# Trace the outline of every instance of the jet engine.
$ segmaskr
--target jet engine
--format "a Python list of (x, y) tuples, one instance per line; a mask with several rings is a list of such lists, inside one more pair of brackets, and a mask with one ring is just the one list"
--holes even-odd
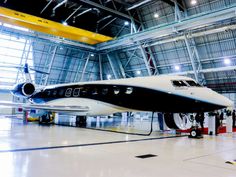
[(35, 91), (35, 87), (32, 83), (26, 82), (25, 83), (21, 83), (16, 85), (13, 90), (10, 91), (16, 96), (21, 97), (30, 97)]

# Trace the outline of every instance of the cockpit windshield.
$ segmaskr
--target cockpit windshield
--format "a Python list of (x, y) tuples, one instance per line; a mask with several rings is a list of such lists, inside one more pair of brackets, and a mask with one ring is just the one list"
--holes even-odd
[(201, 85), (196, 82), (192, 80), (173, 80), (172, 83), (173, 86), (176, 87), (203, 87)]
[(172, 82), (175, 87), (187, 87), (187, 84), (183, 81), (179, 80), (176, 80), (172, 81)]
[(186, 81), (189, 86), (196, 87), (201, 87), (201, 85), (192, 80), (186, 80)]

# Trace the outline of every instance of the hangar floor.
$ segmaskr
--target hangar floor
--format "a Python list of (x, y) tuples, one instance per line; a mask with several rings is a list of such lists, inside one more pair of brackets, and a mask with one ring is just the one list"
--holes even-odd
[[(60, 126), (39, 126), (35, 124), (30, 124), (24, 125), (18, 120), (14, 120), (6, 118), (0, 118), (0, 177), (40, 177), (44, 176), (57, 177), (77, 176), (90, 177), (150, 177), (154, 176), (169, 177), (197, 177), (201, 176), (208, 177), (235, 177), (236, 171), (236, 165), (227, 164), (226, 161), (233, 161), (236, 157), (236, 134), (224, 134), (217, 136), (205, 136), (204, 139), (190, 139), (186, 137), (180, 137), (160, 139), (152, 137), (145, 137), (141, 136), (120, 134), (79, 128), (75, 128)], [(135, 157), (147, 154), (152, 154), (157, 156), (143, 159)]]

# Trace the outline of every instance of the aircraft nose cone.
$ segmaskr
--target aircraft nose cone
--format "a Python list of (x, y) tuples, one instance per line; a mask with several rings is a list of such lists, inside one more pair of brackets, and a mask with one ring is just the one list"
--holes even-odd
[(234, 102), (227, 98), (224, 100), (224, 105), (228, 107), (233, 107), (234, 106)]
[(229, 99), (226, 97), (217, 93), (217, 98), (216, 96), (217, 104), (221, 105), (225, 107), (233, 107), (234, 106), (234, 102)]

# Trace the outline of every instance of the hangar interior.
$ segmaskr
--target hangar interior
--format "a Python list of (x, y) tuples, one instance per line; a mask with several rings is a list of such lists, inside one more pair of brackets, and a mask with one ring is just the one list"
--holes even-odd
[[(227, 0), (203, 1), (164, 1), (102, 1), (98, 3), (93, 1), (37, 1), (33, 3), (29, 1), (21, 2), (11, 0), (1, 2), (2, 13), (1, 20), (1, 79), (0, 85), (2, 89), (1, 95), (7, 100), (13, 100), (12, 96), (4, 91), (4, 88), (9, 87), (24, 80), (22, 66), (26, 63), (30, 64), (33, 81), (38, 85), (48, 85), (86, 81), (105, 80), (167, 74), (168, 75), (179, 74), (194, 78), (201, 84), (210, 88), (226, 96), (235, 102), (236, 98), (235, 89), (235, 64), (235, 28), (234, 1)], [(4, 17), (5, 9), (7, 8), (63, 24), (61, 28), (71, 26), (97, 33), (110, 37), (108, 41), (93, 44), (88, 40), (84, 42), (67, 39), (61, 30), (57, 35), (47, 34), (38, 27), (33, 30), (29, 24), (23, 25), (19, 22), (12, 22)], [(58, 30), (57, 25), (53, 24), (47, 31)], [(3, 109), (1, 113), (10, 113), (13, 111)], [(14, 97), (14, 101), (24, 101)]]
[[(40, 86), (88, 81), (106, 80), (159, 75), (185, 75), (191, 77), (203, 85), (231, 99), (236, 107), (236, 0), (98, 0), (36, 0), (32, 1), (0, 0), (0, 100), (20, 102), (25, 102), (25, 100), (12, 96), (7, 89), (24, 80), (23, 65), (29, 63), (31, 76), (35, 84)], [(53, 127), (47, 128), (34, 126), (25, 128), (21, 135), (22, 127), (17, 126), (19, 120), (2, 120), (1, 132), (16, 130), (19, 135), (19, 141), (11, 133), (0, 135), (4, 140), (0, 149), (0, 156), (5, 159), (7, 168), (0, 167), (5, 176), (14, 176), (15, 173), (9, 173), (13, 169), (27, 176), (40, 176), (47, 167), (38, 163), (45, 162), (48, 156), (52, 159), (45, 163), (54, 169), (53, 163), (59, 167), (65, 165), (58, 161), (55, 149), (59, 149), (62, 158), (68, 163), (73, 159), (72, 171), (66, 166), (66, 171), (47, 169), (44, 173), (53, 176), (76, 176), (77, 170), (83, 175), (91, 176), (119, 176), (120, 170), (124, 170), (124, 176), (154, 176), (159, 173), (163, 176), (176, 176), (165, 169), (169, 165), (180, 176), (213, 176), (232, 176), (235, 172), (235, 167), (225, 165), (216, 160), (231, 160), (235, 154), (235, 134), (223, 135), (205, 140), (199, 144), (193, 141), (184, 142), (185, 139), (167, 139), (157, 143), (148, 141), (140, 142), (137, 147), (132, 143), (128, 143), (122, 146), (123, 141), (138, 142), (148, 138), (136, 135), (109, 134), (112, 132), (96, 132), (95, 136), (93, 130), (78, 130), (68, 127)], [(165, 154), (165, 147), (169, 144), (178, 148), (177, 149), (167, 148), (168, 157), (160, 157), (163, 163), (154, 161), (159, 167), (155, 171), (153, 163), (149, 162), (145, 165), (134, 160), (130, 161), (134, 164), (123, 167), (122, 161), (129, 160), (129, 154), (133, 156), (146, 153)], [(137, 124), (138, 129), (133, 132), (146, 134), (149, 130), (151, 113), (141, 113), (136, 116), (145, 120)], [(23, 114), (16, 109), (0, 109), (0, 115)], [(12, 10), (13, 14), (24, 17), (24, 14), (30, 14), (29, 21), (16, 20), (6, 9)], [(78, 155), (85, 163), (94, 163), (95, 171), (74, 159), (73, 155)], [(206, 159), (196, 157), (208, 154), (210, 159), (206, 166), (202, 167)], [(37, 24), (33, 16), (40, 18), (40, 23), (46, 23), (37, 27), (31, 24)], [(133, 125), (125, 124), (121, 131), (130, 131)], [(12, 163), (19, 164), (22, 160), (27, 161), (27, 157), (30, 161), (21, 164), (17, 167), (11, 167)], [(99, 145), (105, 143), (112, 142), (108, 150)], [(36, 162), (41, 166), (34, 172), (32, 162)], [(194, 148), (195, 144), (199, 150), (197, 154), (186, 147)], [(101, 128), (104, 129), (104, 124), (111, 124), (105, 119), (101, 124)], [(71, 27), (71, 33), (63, 31), (67, 26)], [(91, 161), (93, 154), (99, 159), (95, 162)], [(151, 138), (160, 137), (164, 134), (153, 134)], [(113, 124), (111, 129), (108, 125), (108, 130), (112, 130), (118, 126)], [(112, 152), (112, 148), (121, 149), (116, 153)], [(24, 139), (27, 133), (31, 134), (29, 139)], [(119, 156), (117, 163), (111, 160)], [(167, 136), (177, 136), (171, 132)], [(163, 148), (156, 151), (155, 146)], [(91, 122), (91, 127), (98, 127)], [(33, 141), (38, 135), (38, 142)], [(225, 150), (224, 154), (216, 153)], [(47, 153), (46, 149), (54, 149)], [(100, 154), (95, 154), (96, 148)], [(197, 168), (203, 169), (200, 173)], [(24, 171), (24, 166), (29, 170)], [(14, 144), (15, 140), (20, 144)], [(51, 25), (47, 26), (49, 20)], [(81, 29), (87, 31), (76, 31)], [(15, 151), (20, 153), (14, 155)], [(95, 173), (97, 169), (100, 174)], [(224, 149), (223, 145), (228, 148)], [(112, 165), (108, 163), (112, 161)], [(161, 166), (165, 166), (162, 170)]]

